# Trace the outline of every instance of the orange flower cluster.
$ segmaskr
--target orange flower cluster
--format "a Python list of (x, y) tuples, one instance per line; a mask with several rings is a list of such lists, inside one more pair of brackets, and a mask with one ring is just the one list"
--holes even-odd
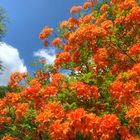
[(7, 135), (3, 137), (2, 140), (21, 140), (15, 137), (9, 136), (11, 135)]
[(88, 1), (90, 2), (85, 2), (83, 5), (84, 10), (85, 9), (88, 9), (93, 6), (92, 2)]
[(140, 117), (140, 99), (139, 99), (134, 102), (133, 103), (132, 107), (129, 109), (126, 115), (127, 118), (131, 118), (136, 119)]
[(39, 36), (40, 39), (43, 40), (50, 35), (51, 35), (53, 30), (47, 26), (42, 30), (42, 31)]
[(93, 18), (91, 14), (89, 14), (85, 16), (80, 18), (79, 20), (82, 25), (83, 23), (86, 24), (91, 22), (92, 18)]
[(105, 12), (96, 20), (95, 24), (99, 26), (100, 26), (100, 25), (103, 21), (107, 20), (108, 14), (109, 13)]
[(109, 7), (109, 5), (105, 4), (100, 8), (101, 13), (102, 12), (105, 12)]
[(73, 6), (70, 11), (70, 13), (71, 15), (81, 10), (82, 10), (82, 6)]
[(111, 20), (107, 20), (101, 23), (101, 27), (105, 29), (109, 29), (108, 28), (113, 26), (113, 24)]
[(99, 68), (104, 67), (108, 65), (108, 54), (106, 49), (104, 48), (99, 48), (93, 56), (93, 60), (95, 63)]
[(53, 122), (49, 128), (49, 133), (52, 139), (54, 140), (63, 139), (64, 140), (68, 140), (68, 136), (66, 135), (69, 131), (69, 123), (67, 122), (63, 122), (62, 124), (60, 120), (57, 120)]
[(37, 86), (40, 85), (41, 87), (39, 79), (35, 78), (34, 78), (30, 80), (29, 85), (31, 87)]
[(46, 46), (46, 48), (49, 44), (49, 43), (46, 39), (44, 42), (44, 46)]
[(49, 79), (50, 77), (49, 73), (47, 72), (39, 71), (35, 74), (35, 78), (41, 83), (46, 81), (45, 80)]
[(36, 121), (41, 123), (45, 123), (50, 121), (52, 119), (56, 118), (57, 119), (61, 119), (63, 116), (64, 115), (63, 108), (59, 103), (60, 102), (51, 102), (46, 105), (44, 106), (43, 107), (41, 111), (36, 117)]
[(68, 44), (62, 44), (63, 50), (66, 52), (70, 51), (74, 51), (76, 48), (76, 46), (66, 45)]
[(120, 17), (115, 19), (114, 23), (116, 24), (120, 24), (124, 21), (125, 17), (123, 16)]
[(68, 28), (72, 30), (74, 30), (79, 24), (79, 20), (75, 19), (77, 18), (71, 17), (66, 21), (61, 22), (60, 27), (62, 29)]
[(48, 40), (45, 40), (46, 38), (52, 34), (53, 30), (53, 29), (48, 27), (47, 25), (41, 32), (39, 36), (39, 39), (44, 41), (44, 46), (46, 46), (46, 48), (49, 44)]
[(121, 126), (120, 131), (121, 138), (127, 140), (139, 140), (139, 137), (135, 136), (132, 132), (129, 132), (129, 129), (125, 126)]
[(116, 132), (119, 128), (120, 126), (120, 122), (116, 115), (114, 114), (108, 114), (104, 116), (101, 118), (101, 119), (99, 127), (100, 128), (99, 131), (102, 135), (101, 135), (100, 139), (102, 140), (106, 140), (104, 139), (108, 140), (113, 139), (116, 134)]
[(67, 64), (68, 63), (71, 61), (71, 56), (69, 52), (61, 52), (57, 54), (56, 57), (55, 61), (54, 62), (56, 67), (60, 67), (63, 63)]
[(89, 42), (90, 44), (94, 46), (96, 42), (96, 38), (99, 37), (105, 37), (106, 33), (106, 30), (100, 27), (97, 27), (97, 26), (93, 24), (90, 24), (85, 27), (81, 26), (76, 30), (76, 32), (70, 34), (68, 41), (69, 44), (72, 45), (80, 46), (81, 45), (85, 42), (85, 40)]
[(45, 96), (45, 97), (49, 97), (53, 96), (57, 94), (57, 88), (54, 86), (50, 86), (52, 85), (46, 87), (44, 92)]
[(79, 24), (79, 20), (75, 19), (77, 18), (71, 17), (68, 19), (68, 24), (70, 29), (75, 29), (75, 26), (76, 28)]
[(61, 39), (59, 38), (55, 38), (52, 43), (53, 45), (53, 46), (57, 47), (61, 41)]
[(134, 98), (133, 97), (135, 96), (133, 96), (135, 92), (136, 83), (135, 82), (130, 80), (131, 81), (126, 82), (126, 83), (118, 81), (113, 82), (110, 88), (110, 90), (112, 97), (113, 98), (119, 101), (120, 102), (125, 103), (123, 104), (128, 104), (132, 102)]
[(13, 105), (13, 106), (18, 103), (18, 102), (20, 98), (20, 94), (12, 93), (6, 93), (6, 94), (3, 101), (4, 101), (4, 103), (10, 106)]
[(26, 72), (22, 73), (18, 72), (13, 73), (10, 77), (10, 79), (8, 83), (9, 85), (10, 86), (15, 89), (16, 89), (18, 85), (20, 82), (21, 81), (27, 77), (27, 73)]
[(84, 84), (84, 83), (80, 81), (71, 85), (71, 89), (75, 89), (77, 93), (77, 97), (79, 98), (83, 97), (84, 100), (89, 100), (87, 99), (93, 98), (94, 100), (98, 100), (98, 99), (100, 95), (98, 91), (98, 88), (95, 86), (90, 86), (86, 84)]
[(54, 73), (52, 76), (52, 80), (51, 85), (53, 85), (59, 87), (61, 84), (62, 86), (63, 81), (63, 77), (64, 75), (60, 73)]
[(14, 121), (19, 121), (25, 114), (28, 110), (29, 106), (28, 108), (28, 103), (19, 103), (14, 107), (16, 111), (15, 110), (16, 116), (16, 120)]
[(68, 27), (69, 24), (68, 21), (63, 21), (62, 23), (61, 21), (60, 28), (62, 29), (66, 29), (64, 28)]
[(128, 9), (133, 7), (137, 5), (136, 1), (134, 0), (124, 0), (124, 1), (120, 3), (120, 6), (121, 10)]
[(136, 54), (140, 54), (140, 43), (136, 43), (138, 44), (132, 45), (134, 46), (130, 48), (130, 54), (135, 55)]
[(127, 15), (125, 19), (125, 20), (127, 24), (133, 22), (137, 22), (137, 24), (140, 20), (140, 7), (138, 6), (134, 6), (130, 11), (129, 15), (128, 13)]
[(89, 138), (89, 135), (91, 139), (97, 139), (100, 137), (101, 140), (107, 139), (108, 140), (112, 138), (116, 135), (117, 131), (119, 128), (120, 124), (119, 119), (115, 116), (117, 115), (111, 114), (105, 115), (102, 117), (101, 118), (97, 116), (94, 114), (88, 114), (83, 108), (79, 108), (69, 112), (67, 115), (67, 120), (64, 122), (60, 121), (62, 120), (57, 120), (52, 123), (49, 128), (49, 132), (51, 136), (52, 139), (56, 140), (56, 137), (58, 140), (58, 138), (67, 140), (71, 138), (71, 139), (76, 137), (76, 134), (80, 132), (84, 137), (88, 136)]

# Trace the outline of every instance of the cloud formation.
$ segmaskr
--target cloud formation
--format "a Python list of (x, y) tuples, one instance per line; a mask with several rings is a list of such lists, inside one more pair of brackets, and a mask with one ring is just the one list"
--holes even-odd
[(12, 73), (17, 71), (20, 72), (27, 72), (27, 68), (24, 64), (24, 62), (20, 57), (18, 50), (10, 45), (6, 43), (2, 42), (0, 42), (0, 61), (2, 62), (3, 70), (0, 74), (0, 85), (7, 85), (9, 78)]
[(45, 58), (46, 59), (46, 63), (50, 64), (54, 64), (55, 56), (56, 54), (55, 49), (46, 49), (48, 50), (44, 49), (41, 49), (39, 50), (35, 52), (34, 51), (34, 56), (36, 56), (40, 58)]

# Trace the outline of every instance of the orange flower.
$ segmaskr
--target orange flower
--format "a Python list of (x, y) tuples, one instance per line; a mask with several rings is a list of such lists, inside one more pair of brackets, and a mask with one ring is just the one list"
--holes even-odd
[(42, 31), (39, 36), (40, 39), (43, 40), (50, 35), (51, 35), (53, 30), (47, 26), (42, 30)]
[(75, 18), (72, 17), (68, 19), (69, 26), (72, 30), (73, 29), (79, 25), (79, 20), (78, 20)]
[(77, 109), (70, 111), (71, 112), (67, 114), (68, 120), (70, 120), (71, 123), (74, 123), (76, 121), (81, 121), (82, 118), (86, 115), (86, 111), (82, 108), (77, 108)]
[(62, 82), (62, 78), (64, 76), (60, 73), (56, 73), (52, 75), (52, 84), (57, 85), (58, 85)]
[(95, 86), (89, 86), (89, 85), (84, 83), (80, 81), (79, 81), (75, 83), (74, 82), (71, 86), (71, 89), (75, 89), (77, 93), (77, 96), (78, 98), (83, 97), (84, 100), (89, 100), (87, 99), (92, 98), (96, 100), (99, 98), (100, 94), (98, 92), (98, 88)]
[(97, 99), (101, 96), (100, 95), (98, 91), (98, 88), (95, 86), (89, 86), (91, 94), (90, 93), (91, 98), (92, 96), (94, 100), (99, 100)]
[(99, 17), (101, 18), (96, 19), (96, 20), (95, 24), (98, 25), (100, 25), (103, 21), (107, 19), (108, 13), (106, 12), (104, 13)]
[(115, 55), (116, 60), (120, 61), (125, 62), (127, 57), (126, 56), (126, 55), (121, 52), (117, 52)]
[(127, 24), (131, 22), (135, 22), (134, 21), (138, 23), (140, 20), (140, 7), (138, 6), (134, 6), (127, 15), (125, 19), (125, 21)]
[(73, 6), (70, 11), (70, 13), (71, 15), (81, 10), (82, 10), (82, 6)]
[(88, 137), (92, 135), (94, 137), (91, 139), (97, 139), (98, 136), (96, 135), (98, 134), (96, 130), (98, 129), (100, 121), (100, 118), (94, 114), (90, 113), (91, 114), (87, 114), (85, 115), (83, 120), (82, 121), (82, 128), (80, 132), (82, 133), (84, 137)]
[(77, 94), (77, 96), (78, 98), (83, 97), (84, 100), (88, 100), (89, 98), (90, 90), (87, 85), (80, 81), (77, 82), (73, 84), (72, 83), (71, 89), (75, 89)]
[(140, 63), (138, 63), (133, 66), (132, 71), (136, 72), (136, 75), (140, 75)]
[(80, 54), (79, 50), (77, 50), (72, 54), (71, 59), (72, 61), (76, 62), (80, 61)]
[(46, 34), (43, 32), (41, 32), (39, 36), (40, 39), (43, 40), (46, 38)]
[(44, 123), (40, 123), (42, 124), (39, 124), (38, 128), (39, 130), (39, 132), (44, 133), (45, 133), (46, 128), (47, 128), (45, 124)]
[(113, 26), (113, 24), (111, 20), (107, 20), (101, 23), (101, 27), (105, 29), (109, 29), (108, 28)]
[(116, 3), (120, 3), (121, 0), (111, 0), (111, 3), (116, 4)]
[(88, 26), (81, 26), (74, 32), (69, 35), (68, 42), (69, 45), (74, 45), (78, 46), (82, 45), (85, 41), (85, 40), (89, 42), (92, 46), (94, 46), (96, 41), (96, 37), (105, 37), (107, 33), (106, 30), (91, 23), (91, 24), (86, 25)]
[(133, 139), (132, 136), (131, 132), (129, 132), (128, 128), (125, 126), (121, 126), (119, 130), (119, 132), (121, 136), (122, 139), (129, 140), (136, 140), (138, 139)]
[(36, 116), (36, 121), (42, 123), (48, 122), (53, 118), (54, 120), (54, 118), (58, 119), (62, 119), (63, 115), (64, 117), (63, 107), (58, 103), (60, 102), (50, 102), (41, 108), (41, 112)]
[(55, 140), (61, 139), (62, 140), (68, 140), (69, 136), (67, 134), (69, 130), (69, 122), (63, 122), (62, 124), (60, 120), (58, 120), (54, 121), (50, 126), (49, 129), (49, 133), (52, 139)]
[(44, 46), (46, 46), (46, 48), (49, 44), (49, 43), (46, 39), (44, 42)]
[(100, 68), (102, 68), (108, 65), (108, 53), (106, 49), (107, 48), (99, 48), (96, 52), (93, 57), (93, 62), (94, 60), (95, 64), (98, 64), (96, 65)]
[(35, 75), (35, 79), (36, 77), (40, 83), (42, 83), (50, 77), (50, 74), (47, 72), (42, 71), (38, 71)]
[(59, 44), (62, 40), (59, 38), (55, 38), (52, 42), (53, 46), (55, 46), (55, 47), (59, 45)]
[(105, 12), (109, 7), (109, 5), (105, 4), (100, 8), (101, 13), (102, 12)]
[(134, 55), (135, 54), (140, 54), (140, 43), (136, 43), (138, 44), (132, 45), (134, 46), (130, 48), (130, 54)]
[(26, 98), (30, 98), (30, 99), (34, 98), (38, 98), (37, 97), (39, 94), (40, 88), (41, 90), (41, 85), (40, 84), (36, 84), (34, 85), (29, 88), (25, 88), (25, 92), (24, 90), (25, 94), (24, 94)]
[(27, 77), (28, 73), (27, 72), (19, 73), (21, 72), (16, 72), (12, 74), (11, 74), (9, 82), (8, 80), (8, 85), (13, 88), (16, 89), (20, 82)]
[(83, 6), (84, 9), (87, 9), (93, 6), (92, 2), (85, 2)]
[(61, 21), (60, 28), (62, 28), (63, 29), (68, 27), (69, 23), (68, 21), (63, 21), (62, 23)]
[(56, 58), (54, 62), (56, 67), (60, 67), (64, 62), (66, 64), (70, 62), (71, 58), (71, 56), (69, 52), (60, 52), (62, 53), (58, 53), (56, 56)]
[(101, 135), (100, 138), (103, 140), (108, 139), (106, 140), (112, 139), (116, 136), (117, 132), (117, 130), (118, 130), (120, 126), (120, 122), (118, 117), (114, 114), (108, 114), (106, 115), (105, 115), (101, 118), (98, 130), (99, 131)]
[(133, 7), (137, 5), (137, 2), (134, 0), (125, 0), (121, 2), (120, 5), (119, 5), (121, 10), (125, 10)]
[(50, 97), (56, 95), (57, 93), (57, 88), (54, 86), (47, 86), (45, 89), (44, 93), (46, 97)]
[(80, 19), (80, 23), (83, 23), (81, 24), (86, 23), (84, 24), (89, 23), (90, 23), (91, 19), (92, 21), (92, 16), (93, 15), (89, 14), (81, 18)]
[[(135, 84), (135, 82), (130, 80), (131, 81), (126, 82), (126, 83), (118, 81), (114, 81), (111, 86), (110, 89), (110, 93), (111, 91), (112, 98), (116, 99), (121, 102), (125, 104), (127, 104), (131, 103), (134, 99), (133, 93), (134, 95), (135, 91), (136, 82)], [(132, 92), (133, 94), (131, 94)]]
[(65, 44), (62, 44), (63, 50), (66, 52), (73, 50), (74, 50), (78, 47)]
[(32, 79), (29, 83), (30, 87), (31, 87), (35, 86), (39, 84), (39, 80), (36, 78)]
[(18, 103), (15, 107), (16, 112), (15, 110), (16, 114), (16, 121), (17, 121), (23, 117), (28, 110), (29, 106), (28, 103)]
[(62, 105), (61, 106), (60, 102), (56, 101), (52, 102), (49, 102), (46, 106), (42, 107), (45, 108), (43, 109), (47, 111), (48, 110), (49, 112), (49, 109), (51, 113), (53, 118), (55, 117), (56, 119), (60, 119), (61, 120), (64, 116), (65, 112), (64, 114), (64, 109)]
[(126, 16), (122, 16), (120, 17), (115, 19), (114, 23), (116, 24), (120, 24), (124, 21), (125, 17)]
[(8, 105), (12, 105), (12, 106), (16, 104), (19, 100), (20, 99), (20, 95), (15, 93), (6, 93), (5, 97), (4, 100), (5, 98), (5, 103)]
[(7, 135), (3, 137), (2, 140), (21, 140), (15, 137), (9, 136), (11, 135)]
[(36, 117), (36, 121), (39, 122), (43, 122), (44, 123), (50, 121), (50, 119), (52, 116), (52, 115), (51, 111), (47, 110), (47, 111), (42, 112), (38, 115)]
[(130, 118), (135, 119), (140, 117), (140, 99), (137, 100), (132, 103), (132, 107), (130, 108), (126, 114), (126, 118)]

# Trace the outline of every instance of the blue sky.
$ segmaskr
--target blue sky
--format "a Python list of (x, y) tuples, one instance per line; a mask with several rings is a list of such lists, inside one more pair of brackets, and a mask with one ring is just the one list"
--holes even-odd
[(85, 0), (0, 0), (0, 6), (4, 8), (6, 11), (9, 18), (9, 22), (7, 24), (7, 32), (4, 38), (3, 37), (3, 41), (17, 49), (21, 58), (24, 60), (24, 64), (26, 65), (29, 72), (32, 72), (34, 68), (31, 64), (36, 58), (33, 56), (33, 52), (34, 52), (44, 47), (42, 43), (38, 38), (38, 36), (40, 32), (45, 25), (48, 25), (49, 27), (56, 28), (59, 22), (65, 19), (68, 19), (70, 15), (69, 11), (72, 6), (75, 5), (81, 5), (83, 4)]

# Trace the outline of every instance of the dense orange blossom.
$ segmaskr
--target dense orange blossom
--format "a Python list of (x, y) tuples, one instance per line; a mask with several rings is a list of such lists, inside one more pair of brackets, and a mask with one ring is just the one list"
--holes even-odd
[(4, 97), (0, 99), (0, 139), (5, 140), (88, 140), (140, 140), (140, 6), (138, 0), (113, 0), (102, 2), (95, 0), (86, 1), (81, 5), (73, 6), (70, 10), (70, 16), (68, 19), (61, 22), (58, 28), (58, 36), (53, 39), (51, 37), (53, 29), (47, 26), (40, 33), (39, 37), (45, 46), (53, 45), (57, 51), (56, 57), (52, 65), (48, 64), (45, 58), (39, 60), (41, 67), (37, 72), (30, 76), (26, 73), (22, 73), (18, 72), (14, 73), (10, 76), (9, 85), (11, 91), (7, 92)]

